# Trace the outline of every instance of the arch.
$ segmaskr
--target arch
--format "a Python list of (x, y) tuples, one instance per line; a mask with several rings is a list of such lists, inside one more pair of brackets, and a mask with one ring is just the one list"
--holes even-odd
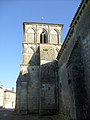
[(26, 52), (26, 53), (31, 54), (36, 52), (35, 48), (32, 46), (28, 46)]
[(36, 34), (36, 29), (33, 27), (29, 27), (26, 31), (26, 33), (31, 33), (29, 32), (33, 30)]
[(57, 32), (57, 44), (61, 43), (60, 42), (60, 39), (59, 34), (60, 36), (60, 31), (57, 29), (54, 30)]
[(55, 44), (59, 44), (59, 31), (56, 29), (51, 29), (50, 32), (50, 43)]
[(36, 42), (35, 41), (35, 29), (30, 27), (30, 28), (27, 29), (26, 34), (26, 41), (32, 43)]
[(29, 47), (32, 49), (34, 53), (36, 52), (34, 47), (33, 46)]
[(40, 43), (48, 43), (48, 34), (47, 30), (43, 28), (42, 31), (42, 33), (40, 35)]

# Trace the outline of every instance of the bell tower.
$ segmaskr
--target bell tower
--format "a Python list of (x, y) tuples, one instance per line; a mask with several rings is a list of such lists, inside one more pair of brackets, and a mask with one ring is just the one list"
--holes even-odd
[[(61, 38), (62, 32), (61, 34), (63, 25), (61, 24), (56, 24), (42, 23), (26, 22), (23, 23), (24, 34), (23, 51), (23, 60), (21, 66), (21, 70), (22, 68), (22, 67), (26, 67), (27, 69), (28, 65), (34, 66), (42, 64), (42, 59), (44, 63), (45, 60), (46, 61), (50, 61), (55, 60), (59, 51), (61, 47), (62, 40)], [(52, 59), (51, 57), (52, 55)], [(41, 61), (40, 59), (41, 57)], [(45, 58), (42, 58), (43, 57)]]
[[(21, 66), (20, 76), (18, 77), (17, 84), (17, 101), (16, 99), (17, 106), (15, 107), (21, 111), (26, 111), (31, 113), (48, 114), (55, 113), (55, 111), (58, 111), (58, 90), (57, 63), (57, 58), (56, 60), (59, 51), (61, 47), (61, 41), (62, 43), (61, 37), (63, 24), (56, 24), (42, 23), (28, 22), (24, 22), (23, 25), (24, 33), (23, 52), (23, 58)], [(20, 82), (20, 86), (19, 84)]]

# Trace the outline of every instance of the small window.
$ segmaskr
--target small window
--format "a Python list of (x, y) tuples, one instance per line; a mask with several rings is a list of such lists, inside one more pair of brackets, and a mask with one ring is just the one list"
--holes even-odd
[(42, 34), (40, 34), (40, 43), (42, 43)]
[(50, 87), (48, 87), (48, 90), (50, 90)]
[(69, 84), (71, 84), (71, 80), (69, 78), (68, 83)]
[(70, 76), (68, 72), (68, 78)]
[(62, 87), (62, 84), (60, 82), (60, 87)]
[(40, 43), (46, 43), (46, 35), (43, 31), (40, 35)]
[(34, 71), (34, 68), (32, 68), (32, 71)]

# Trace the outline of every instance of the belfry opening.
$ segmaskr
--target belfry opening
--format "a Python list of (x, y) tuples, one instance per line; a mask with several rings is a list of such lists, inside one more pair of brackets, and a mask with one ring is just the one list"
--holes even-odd
[(46, 40), (46, 36), (45, 32), (42, 32), (40, 35), (40, 43), (47, 43)]

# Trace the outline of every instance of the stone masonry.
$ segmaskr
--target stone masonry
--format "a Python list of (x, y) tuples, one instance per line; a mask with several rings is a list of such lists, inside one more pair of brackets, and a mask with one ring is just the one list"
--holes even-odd
[(64, 41), (64, 42), (61, 47), (61, 34), (63, 25), (59, 24), (38, 23), (34, 23), (28, 22), (24, 23), (24, 32), (23, 55), (23, 61), (21, 65), (21, 68), (19, 76), (17, 80), (16, 106), (16, 110), (19, 112), (30, 113), (38, 113), (38, 115), (49, 115), (51, 116), (53, 120), (89, 120), (90, 118), (90, 0), (82, 0), (82, 1), (70, 25), (70, 28)]
[(25, 22), (24, 24), (23, 22), (24, 32), (23, 52), (23, 61), (21, 65), (21, 70), (19, 76), (17, 80), (17, 87), (16, 106), (16, 110), (20, 111), (18, 112), (30, 113), (49, 114), (55, 114), (58, 112), (59, 108), (58, 109), (59, 104), (58, 99), (59, 99), (58, 90), (58, 77), (57, 62), (57, 58), (56, 60), (59, 51), (61, 47), (61, 33), (63, 25), (59, 24), (55, 24), (37, 23)]
[(80, 5), (71, 23), (69, 31), (63, 44), (58, 56), (59, 78), (59, 83), (61, 87), (61, 98), (62, 96), (61, 103), (61, 111), (62, 113), (67, 115), (69, 112), (71, 119), (76, 120), (89, 120), (90, 118), (90, 0), (83, 0)]

